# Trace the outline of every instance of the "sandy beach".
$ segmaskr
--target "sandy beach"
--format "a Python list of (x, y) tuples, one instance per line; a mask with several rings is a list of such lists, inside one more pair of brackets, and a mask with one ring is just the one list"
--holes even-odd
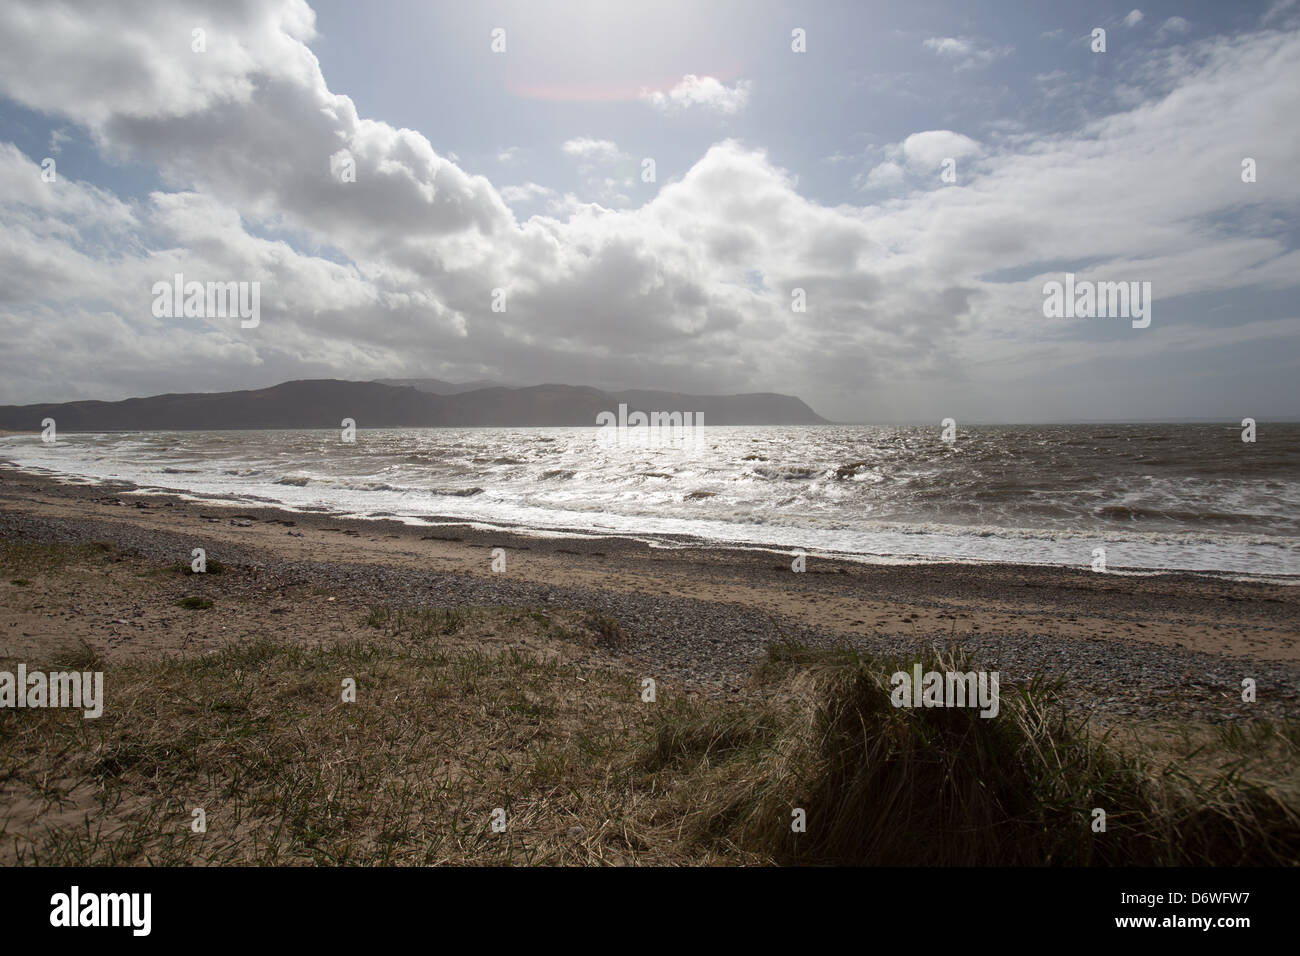
[[(1283, 713), (1300, 699), (1300, 588), (1181, 574), (1123, 575), (1046, 567), (960, 564), (882, 565), (810, 558), (805, 573), (793, 573), (789, 553), (693, 547), (662, 549), (624, 538), (545, 537), (448, 525), (433, 527), (204, 502), (57, 481), (7, 469), (0, 471), (0, 526), (6, 538), (43, 541), (108, 541), (153, 560), (189, 562), (194, 547), (241, 574), (203, 577), (200, 589), (239, 597), (239, 607), (225, 602), (217, 627), (199, 627), (185, 614), (140, 608), (128, 593), (79, 591), (76, 614), (67, 614), (58, 597), (0, 582), (6, 654), (25, 653), (57, 635), (98, 643), (110, 657), (183, 651), (282, 629), (271, 607), (283, 589), (308, 584), (334, 596), (296, 603), (294, 614), (320, 615), (323, 631), (346, 633), (343, 610), (387, 599), (438, 607), (497, 605), (567, 609), (597, 608), (618, 620), (630, 637), (622, 656), (638, 665), (658, 668), (701, 690), (737, 692), (768, 644), (787, 635), (820, 642), (848, 642), (875, 650), (956, 644), (1012, 674), (1034, 670), (1066, 675), (1071, 697), (1106, 714), (1223, 719), (1244, 715), (1239, 682), (1253, 676), (1261, 690), (1256, 712)], [(504, 571), (493, 571), (494, 548), (504, 555)]]

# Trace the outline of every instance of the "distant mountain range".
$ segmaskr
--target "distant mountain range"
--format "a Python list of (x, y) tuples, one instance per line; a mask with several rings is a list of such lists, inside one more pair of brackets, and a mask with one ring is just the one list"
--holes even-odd
[(608, 392), (589, 387), (554, 385), (523, 387), (457, 385), (430, 378), (361, 382), (324, 379), (293, 381), (258, 390), (164, 395), (111, 402), (91, 401), (0, 407), (0, 429), (39, 431), (45, 418), (54, 418), (58, 432), (286, 428), (337, 428), (345, 417), (354, 419), (358, 427), (594, 426), (601, 411), (618, 412), (620, 404), (627, 404), (629, 411), (699, 413), (705, 425), (780, 425), (828, 423), (798, 398), (771, 393), (718, 396), (695, 396), (672, 392), (646, 391)]

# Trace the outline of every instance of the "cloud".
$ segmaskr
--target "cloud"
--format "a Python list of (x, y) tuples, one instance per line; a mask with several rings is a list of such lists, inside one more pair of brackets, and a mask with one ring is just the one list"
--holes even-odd
[[(0, 9), (0, 48), (5, 49), (4, 82), (8, 97), (33, 108), (75, 117), (96, 125), (113, 116), (155, 120), (192, 114), (222, 103), (247, 104), (255, 97), (259, 79), (303, 81), (319, 68), (306, 44), (315, 37), (315, 15), (303, 0), (275, 3), (237, 3), (216, 8), (191, 2), (170, 3), (168, 11), (143, 12), (114, 3), (95, 4), (91, 10), (74, 7), (39, 7), (25, 2), (7, 3)], [(205, 53), (194, 52), (192, 30), (206, 30)], [(40, 42), (22, 51), (23, 40), (39, 30)]]
[(1296, 7), (1297, 0), (1275, 0), (1261, 18), (1261, 23), (1266, 24), (1270, 24), (1281, 18)]
[(1181, 17), (1171, 17), (1160, 25), (1160, 30), (1155, 31), (1158, 38), (1165, 39), (1167, 36), (1175, 34), (1180, 35), (1186, 34), (1191, 28), (1191, 23), (1189, 23)]
[(567, 154), (591, 163), (600, 163), (616, 161), (624, 157), (614, 142), (607, 140), (599, 140), (587, 137), (581, 137), (568, 140), (562, 144), (562, 150)]
[(854, 182), (863, 190), (886, 189), (895, 189), (903, 186), (906, 176), (903, 166), (892, 160), (888, 160), (873, 167), (866, 176)]
[(630, 192), (634, 181), (627, 168), (631, 157), (619, 150), (614, 141), (580, 137), (566, 141), (562, 146), (563, 152), (579, 160), (578, 169), (583, 178), (583, 191), (585, 195), (602, 203), (622, 205), (631, 202)]
[(56, 129), (51, 130), (49, 140), (48, 149), (51, 155), (57, 156), (62, 152), (62, 148), (64, 144), (70, 141), (71, 137), (65, 129)]
[(559, 195), (554, 189), (535, 183), (530, 182), (525, 184), (505, 186), (500, 189), (500, 194), (503, 200), (510, 204), (534, 201), (540, 199), (556, 199)]
[(746, 106), (749, 98), (751, 83), (744, 79), (729, 87), (713, 77), (688, 74), (668, 91), (642, 90), (641, 98), (660, 111), (669, 112), (699, 107), (706, 110), (728, 115), (736, 114)]
[(1139, 9), (1134, 8), (1121, 20), (1124, 26), (1131, 29), (1136, 26), (1145, 18), (1143, 12)]
[(961, 70), (986, 65), (996, 60), (1010, 55), (1015, 49), (1010, 46), (985, 46), (972, 39), (964, 37), (932, 37), (925, 40), (923, 45), (941, 57), (954, 62), (955, 68)]
[(856, 177), (854, 184), (864, 190), (901, 188), (908, 183), (930, 186), (939, 184), (939, 173), (948, 159), (956, 160), (979, 155), (983, 150), (978, 142), (964, 135), (948, 130), (932, 130), (911, 134), (899, 143), (889, 145), (876, 152), (887, 158), (873, 167), (865, 177)]
[(936, 167), (947, 158), (960, 158), (979, 153), (981, 148), (975, 140), (949, 130), (934, 130), (911, 134), (901, 144), (902, 152), (909, 162), (927, 167)]

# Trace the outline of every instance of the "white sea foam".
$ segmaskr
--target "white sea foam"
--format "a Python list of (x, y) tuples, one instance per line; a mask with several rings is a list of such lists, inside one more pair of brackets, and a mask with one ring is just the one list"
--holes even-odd
[(940, 428), (794, 427), (710, 427), (697, 447), (644, 448), (600, 442), (595, 429), (360, 429), (355, 443), (342, 443), (338, 431), (265, 431), (59, 435), (58, 445), (46, 445), (33, 435), (0, 438), (0, 456), (25, 467), (83, 479), (124, 481), (213, 500), (278, 502), (287, 507), (368, 516), (381, 512), (416, 523), (444, 518), (551, 533), (623, 534), (666, 545), (691, 540), (827, 553), (884, 562), (947, 560), (1089, 566), (1093, 547), (1106, 547), (1107, 568), (1203, 570), (1276, 577), (1300, 575), (1300, 426), (1272, 426), (1257, 445), (1242, 444), (1237, 430), (1212, 426), (1107, 426), (971, 427), (950, 444), (939, 439)]

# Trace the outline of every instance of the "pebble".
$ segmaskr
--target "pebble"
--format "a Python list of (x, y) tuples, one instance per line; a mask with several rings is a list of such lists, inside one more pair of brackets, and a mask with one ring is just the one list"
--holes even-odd
[[(306, 584), (348, 592), (359, 602), (436, 607), (503, 606), (534, 608), (544, 604), (597, 611), (618, 620), (629, 637), (621, 652), (653, 669), (649, 676), (674, 678), (706, 693), (737, 693), (770, 644), (791, 637), (813, 644), (843, 644), (844, 636), (818, 631), (794, 620), (780, 620), (755, 608), (723, 602), (609, 590), (539, 584), (512, 578), (333, 562), (289, 561), (240, 545), (208, 543), (209, 554), (217, 552), (231, 571), (223, 586), (261, 590), (269, 581), (278, 587)], [(1300, 667), (1292, 663), (1226, 657), (1155, 644), (1017, 631), (958, 634), (954, 641), (975, 655), (976, 667), (999, 671), (1004, 687), (1039, 673), (1068, 675), (1063, 698), (1070, 707), (1153, 718), (1204, 716), (1217, 721), (1241, 712), (1241, 677), (1254, 677), (1260, 695), (1248, 713), (1275, 718), (1294, 714), (1300, 703)], [(151, 559), (173, 561), (204, 541), (185, 535), (90, 519), (52, 518), (0, 510), (0, 537), (78, 543), (106, 540)], [(953, 597), (979, 587), (968, 569), (958, 569), (952, 582), (931, 584), (924, 575), (893, 582), (890, 597), (924, 607), (938, 594)], [(882, 655), (906, 655), (951, 640), (946, 633), (916, 634), (909, 632), (863, 634), (849, 639), (858, 649)], [(834, 595), (855, 581), (826, 590)]]

